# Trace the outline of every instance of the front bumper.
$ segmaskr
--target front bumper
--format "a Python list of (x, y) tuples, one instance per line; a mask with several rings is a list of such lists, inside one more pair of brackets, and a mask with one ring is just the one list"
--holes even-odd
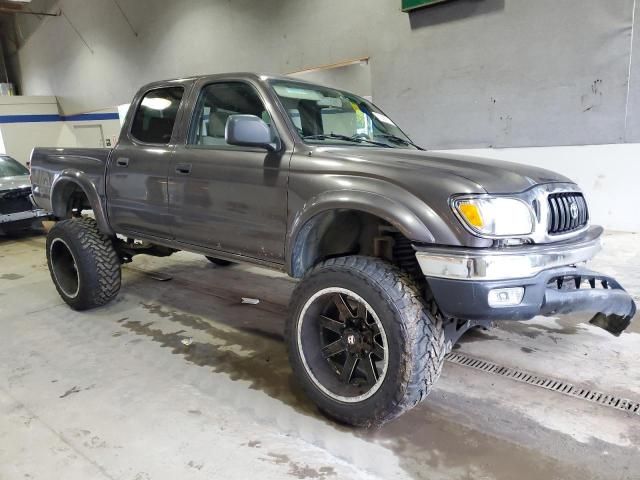
[[(615, 279), (576, 265), (589, 260), (601, 249), (602, 227), (592, 227), (577, 240), (544, 245), (530, 245), (497, 249), (478, 249), (427, 247), (416, 247), (416, 257), (441, 311), (448, 317), (470, 320), (526, 320), (538, 315), (552, 315), (576, 312), (591, 312), (595, 314), (592, 322), (617, 335), (628, 326), (636, 310), (635, 302)], [(489, 292), (507, 288), (524, 288), (522, 300), (516, 305), (498, 307), (489, 305)]]

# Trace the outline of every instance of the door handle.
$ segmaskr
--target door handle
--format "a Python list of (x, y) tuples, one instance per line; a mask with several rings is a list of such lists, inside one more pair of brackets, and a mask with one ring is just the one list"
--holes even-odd
[(128, 167), (129, 163), (129, 159), (127, 158), (118, 158), (116, 162), (117, 166), (124, 167)]
[(175, 172), (178, 174), (184, 175), (188, 175), (191, 173), (192, 165), (187, 163), (180, 163), (175, 166)]

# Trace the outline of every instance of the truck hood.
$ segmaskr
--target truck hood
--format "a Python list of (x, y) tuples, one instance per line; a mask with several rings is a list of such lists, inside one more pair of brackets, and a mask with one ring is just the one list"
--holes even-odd
[(30, 180), (28, 175), (20, 175), (22, 176), (0, 177), (0, 192), (18, 189), (26, 188), (31, 186)]
[(570, 179), (554, 172), (540, 168), (511, 162), (462, 155), (450, 153), (384, 148), (323, 147), (319, 150), (341, 157), (348, 162), (350, 160), (359, 163), (365, 171), (377, 167), (398, 170), (411, 171), (415, 176), (430, 175), (449, 175), (465, 179), (473, 185), (468, 185), (470, 190), (477, 190), (477, 193), (520, 193), (536, 185), (551, 183), (573, 183)]

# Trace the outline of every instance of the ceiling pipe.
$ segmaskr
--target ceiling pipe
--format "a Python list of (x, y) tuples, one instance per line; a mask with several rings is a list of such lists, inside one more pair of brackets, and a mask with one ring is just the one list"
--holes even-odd
[(52, 13), (42, 12), (38, 12), (27, 10), (18, 9), (10, 7), (0, 7), (0, 13), (6, 13), (26, 15), (47, 16), (52, 16), (54, 17), (61, 16), (61, 10), (56, 11), (58, 12)]

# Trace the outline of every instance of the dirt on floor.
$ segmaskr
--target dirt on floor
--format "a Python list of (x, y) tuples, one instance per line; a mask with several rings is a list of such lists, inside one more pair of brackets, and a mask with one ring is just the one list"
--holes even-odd
[[(248, 266), (216, 267), (200, 256), (182, 253), (163, 259), (139, 257), (123, 270), (123, 287), (118, 299), (106, 307), (85, 313), (72, 312), (57, 296), (46, 267), (43, 236), (0, 240), (0, 326), (5, 343), (0, 352), (0, 478), (101, 478), (136, 479), (191, 478), (257, 478), (514, 479), (640, 479), (640, 416), (448, 362), (437, 387), (424, 403), (395, 421), (375, 430), (352, 429), (326, 420), (302, 394), (291, 374), (282, 337), (288, 300), (295, 281), (279, 274)], [(506, 366), (524, 370), (640, 401), (640, 370), (636, 368), (640, 339), (637, 327), (616, 338), (588, 324), (587, 315), (561, 318), (537, 318), (529, 322), (504, 322), (489, 331), (473, 331), (461, 340), (454, 351)], [(639, 249), (631, 235), (608, 235), (608, 248), (594, 267), (616, 275), (634, 296), (640, 293)], [(259, 304), (242, 304), (241, 297), (259, 298)]]

